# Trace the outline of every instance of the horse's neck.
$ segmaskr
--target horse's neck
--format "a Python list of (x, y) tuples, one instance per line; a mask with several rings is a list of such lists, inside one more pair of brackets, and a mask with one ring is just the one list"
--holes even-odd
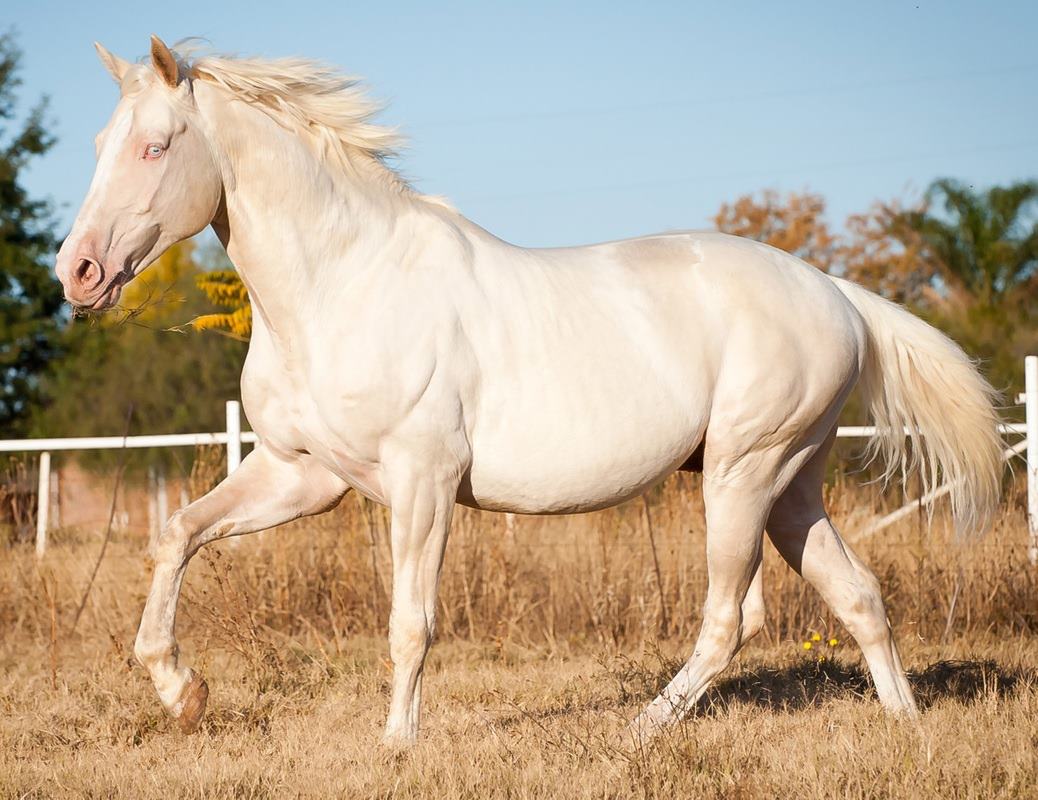
[(226, 205), (214, 225), (253, 300), (254, 309), (275, 340), (295, 337), (301, 321), (326, 302), (329, 292), (341, 293), (344, 285), (375, 265), (392, 261), (392, 249), (406, 247), (407, 233), (401, 229), (419, 201), (407, 197), (376, 172), (382, 165), (358, 163), (354, 171), (323, 163), (304, 142), (256, 109), (224, 97), (202, 103), (224, 173)]

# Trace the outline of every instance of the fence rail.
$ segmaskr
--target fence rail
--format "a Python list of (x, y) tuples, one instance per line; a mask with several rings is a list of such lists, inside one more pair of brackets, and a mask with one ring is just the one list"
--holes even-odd
[[(186, 446), (227, 445), (234, 437), (226, 432), (198, 433), (143, 435), (131, 436), (85, 437), (21, 440), (0, 440), (0, 452), (33, 452), (90, 450), (101, 449), (139, 449), (161, 447)], [(257, 434), (246, 431), (240, 433), (240, 443), (255, 443), (259, 440)]]
[[(40, 452), (36, 542), (36, 553), (42, 558), (46, 549), (50, 487), (50, 455), (52, 451), (222, 445), (226, 448), (228, 475), (240, 465), (242, 444), (258, 443), (257, 433), (241, 430), (240, 403), (230, 400), (226, 404), (226, 430), (219, 432), (125, 436), (8, 440), (0, 440), (0, 452)], [(1028, 510), (1028, 559), (1032, 565), (1038, 565), (1038, 356), (1027, 356), (1024, 361), (1025, 393), (1016, 398), (1016, 402), (1025, 406), (1025, 423), (1002, 424), (999, 429), (1003, 435), (1019, 435), (1025, 437), (1006, 449), (1003, 456), (1007, 460), (1026, 451)], [(872, 535), (908, 514), (921, 501), (914, 501), (871, 524), (863, 535)], [(876, 434), (875, 426), (840, 426), (837, 431), (838, 438), (867, 438)], [(952, 487), (947, 484), (934, 490), (931, 495), (936, 498), (948, 493)]]

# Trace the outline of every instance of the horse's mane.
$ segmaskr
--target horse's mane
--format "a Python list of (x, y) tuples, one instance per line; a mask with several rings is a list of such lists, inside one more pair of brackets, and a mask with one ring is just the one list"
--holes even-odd
[(190, 42), (177, 43), (174, 51), (182, 71), (193, 80), (204, 80), (220, 85), (236, 97), (262, 110), (288, 129), (313, 136), (325, 145), (324, 151), (349, 164), (353, 153), (359, 153), (385, 168), (394, 182), (403, 187), (405, 181), (385, 162), (396, 155), (404, 139), (393, 129), (371, 121), (383, 106), (366, 95), (359, 79), (342, 74), (329, 65), (301, 58), (260, 59), (206, 54), (191, 58), (197, 48)]

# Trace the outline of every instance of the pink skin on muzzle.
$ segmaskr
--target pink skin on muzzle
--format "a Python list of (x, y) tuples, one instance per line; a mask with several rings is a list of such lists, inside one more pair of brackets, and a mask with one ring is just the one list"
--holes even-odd
[(101, 256), (95, 244), (96, 237), (90, 234), (78, 235), (75, 228), (63, 244), (56, 258), (56, 273), (63, 286), (66, 300), (78, 309), (100, 311), (114, 306), (117, 302), (123, 286), (132, 279), (145, 254), (151, 251), (158, 237), (158, 230), (153, 227), (144, 231), (145, 236), (134, 236), (143, 240), (128, 253), (120, 254), (110, 247), (106, 256)]
[(56, 267), (57, 276), (63, 285), (66, 300), (78, 309), (91, 310), (100, 310), (110, 307), (116, 303), (124, 281), (108, 277), (108, 273), (99, 261), (94, 258), (83, 256), (65, 258), (60, 251)]

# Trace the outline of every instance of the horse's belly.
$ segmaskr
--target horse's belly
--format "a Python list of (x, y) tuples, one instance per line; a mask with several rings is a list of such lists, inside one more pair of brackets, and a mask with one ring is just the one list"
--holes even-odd
[(620, 414), (597, 425), (586, 418), (549, 430), (535, 420), (519, 421), (497, 435), (473, 436), (473, 461), (468, 480), (461, 488), (459, 502), (480, 508), (521, 513), (575, 513), (613, 506), (639, 494), (685, 463), (704, 437), (707, 414), (690, 401), (685, 407), (672, 409), (649, 408), (647, 414)]

